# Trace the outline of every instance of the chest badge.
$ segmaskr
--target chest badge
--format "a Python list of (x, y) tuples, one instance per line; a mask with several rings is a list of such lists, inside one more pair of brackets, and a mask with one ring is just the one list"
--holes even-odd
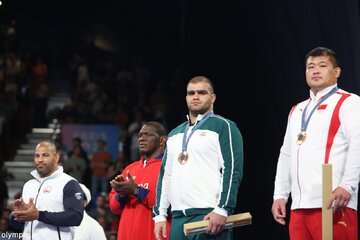
[(43, 190), (43, 192), (44, 194), (49, 193), (52, 191), (52, 186), (46, 186)]

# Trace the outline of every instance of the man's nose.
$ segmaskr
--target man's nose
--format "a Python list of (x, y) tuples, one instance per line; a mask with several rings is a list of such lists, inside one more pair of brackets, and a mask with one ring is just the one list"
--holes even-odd
[(198, 92), (195, 92), (193, 96), (193, 98), (199, 98), (199, 94), (200, 95)]
[(313, 74), (318, 74), (320, 72), (320, 68), (318, 67), (314, 67), (313, 70)]
[(35, 159), (39, 161), (43, 161), (45, 157), (46, 156), (39, 155), (34, 157), (36, 158)]

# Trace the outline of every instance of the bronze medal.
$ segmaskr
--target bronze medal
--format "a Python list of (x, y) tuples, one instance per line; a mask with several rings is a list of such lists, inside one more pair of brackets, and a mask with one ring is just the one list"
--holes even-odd
[(299, 145), (301, 145), (306, 139), (307, 135), (305, 131), (302, 132), (297, 135), (297, 139), (296, 143)]
[(186, 152), (181, 152), (179, 155), (178, 159), (179, 163), (183, 165), (184, 164), (188, 161), (188, 153)]

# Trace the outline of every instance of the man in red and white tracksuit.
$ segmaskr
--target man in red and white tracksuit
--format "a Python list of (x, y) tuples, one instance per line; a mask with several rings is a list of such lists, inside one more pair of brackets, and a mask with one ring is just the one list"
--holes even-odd
[(290, 112), (283, 144), (281, 148), (277, 166), (272, 211), (275, 220), (281, 224), (285, 224), (286, 212), (286, 204), (291, 192), (291, 210), (289, 228), (290, 240), (322, 240), (322, 164), (332, 164), (332, 195), (328, 202), (328, 208), (333, 208), (333, 240), (350, 239), (358, 239), (357, 208), (358, 187), (360, 176), (360, 97), (337, 88), (337, 79), (341, 72), (336, 55), (331, 49), (319, 47), (309, 52), (306, 58), (306, 79), (310, 89), (310, 98), (294, 106)]

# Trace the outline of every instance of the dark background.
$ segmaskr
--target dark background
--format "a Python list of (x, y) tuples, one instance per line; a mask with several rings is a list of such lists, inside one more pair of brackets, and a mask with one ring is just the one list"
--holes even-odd
[[(340, 58), (342, 74), (339, 80), (339, 86), (348, 91), (360, 94), (360, 10), (358, 1), (316, 0), (287, 1), (283, 0), (223, 1), (191, 1), (187, 0), (137, 1), (122, 1), (5, 1), (0, 11), (1, 18), (8, 19), (14, 16), (52, 36), (43, 47), (52, 50), (59, 55), (53, 57), (53, 63), (57, 64), (61, 55), (52, 49), (68, 39), (76, 37), (78, 33), (87, 34), (92, 38), (95, 27), (100, 25), (107, 30), (108, 36), (114, 47), (114, 54), (128, 52), (142, 55), (152, 55), (175, 58), (184, 65), (185, 75), (178, 83), (178, 95), (183, 96), (186, 82), (194, 75), (205, 75), (214, 82), (217, 99), (215, 106), (215, 112), (235, 121), (243, 135), (245, 156), (243, 180), (239, 190), (237, 212), (250, 212), (253, 217), (253, 224), (236, 229), (234, 239), (288, 239), (287, 228), (274, 222), (271, 213), (272, 195), (277, 159), (285, 130), (289, 110), (296, 103), (308, 97), (309, 91), (304, 78), (304, 57), (307, 52), (318, 46), (325, 46), (334, 50)], [(171, 107), (174, 113), (186, 112), (185, 100), (180, 105)], [(172, 122), (172, 128), (184, 119)]]

